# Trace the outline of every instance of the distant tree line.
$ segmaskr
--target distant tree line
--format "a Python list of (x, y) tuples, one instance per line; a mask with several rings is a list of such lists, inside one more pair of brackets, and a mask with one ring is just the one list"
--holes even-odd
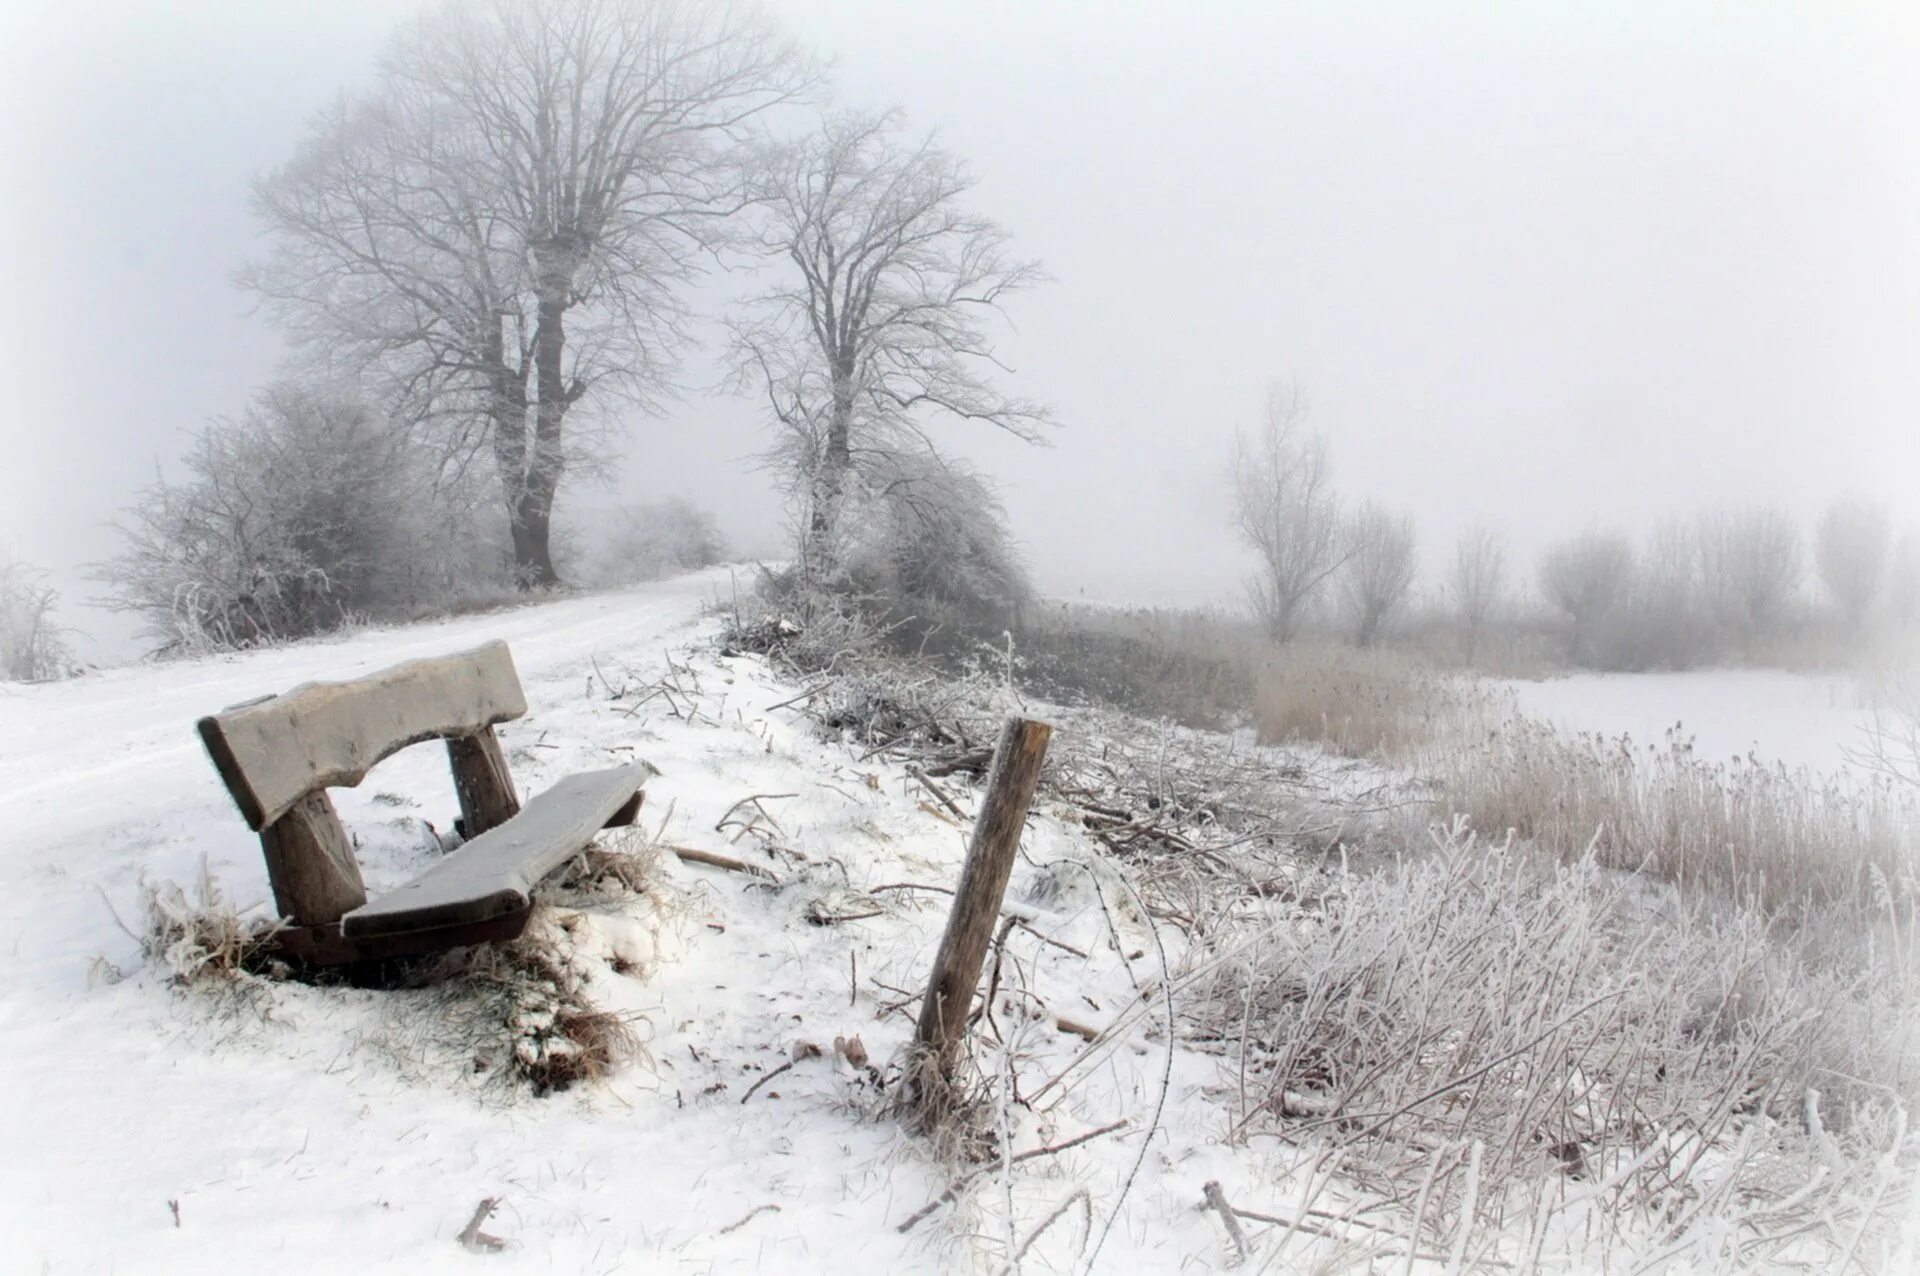
[(1623, 533), (1589, 529), (1547, 546), (1534, 567), (1532, 595), (1510, 570), (1508, 550), (1498, 531), (1481, 525), (1463, 531), (1423, 618), (1416, 617), (1417, 543), (1413, 519), (1370, 502), (1349, 506), (1335, 489), (1327, 441), (1307, 426), (1304, 403), (1296, 390), (1274, 390), (1260, 428), (1238, 437), (1231, 463), (1233, 523), (1257, 563), (1247, 590), (1251, 608), (1270, 640), (1288, 642), (1311, 622), (1367, 647), (1397, 627), (1442, 616), (1467, 664), (1480, 662), (1492, 638), (1522, 632), (1555, 635), (1565, 661), (1601, 669), (1681, 669), (1715, 661), (1760, 661), (1779, 656), (1795, 642), (1810, 639), (1825, 654), (1859, 652), (1881, 633), (1905, 633), (1920, 623), (1920, 529), (1897, 530), (1886, 507), (1851, 496), (1833, 501), (1808, 535), (1785, 511), (1760, 506), (1661, 522), (1637, 542)]

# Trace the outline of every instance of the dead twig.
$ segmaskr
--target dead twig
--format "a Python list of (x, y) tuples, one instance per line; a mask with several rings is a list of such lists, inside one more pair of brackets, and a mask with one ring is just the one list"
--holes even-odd
[(964, 823), (968, 817), (949, 794), (940, 786), (928, 777), (918, 765), (908, 765), (907, 774), (935, 797), (943, 807), (953, 815), (955, 819)]
[(458, 1242), (465, 1248), (474, 1252), (498, 1252), (506, 1248), (507, 1242), (503, 1239), (480, 1230), (481, 1226), (499, 1205), (499, 1197), (486, 1197), (480, 1201), (468, 1223), (457, 1236)]
[(1218, 1180), (1209, 1180), (1203, 1185), (1204, 1207), (1215, 1211), (1221, 1219), (1235, 1248), (1236, 1254), (1230, 1265), (1236, 1266), (1245, 1261), (1250, 1251), (1246, 1236), (1225, 1196)]
[(774, 1078), (791, 1069), (798, 1060), (790, 1060), (764, 1074), (743, 1094), (740, 1103), (744, 1106), (755, 1092)]
[(904, 1234), (943, 1205), (954, 1201), (971, 1182), (990, 1168), (1008, 1167), (1042, 1157), (1056, 1155), (1131, 1125), (1131, 1118), (1121, 1119), (1056, 1144), (1046, 1145), (1017, 1154), (994, 1166), (974, 1170), (964, 1175), (938, 1197), (910, 1216), (897, 1227), (897, 1232)]
[(735, 1222), (720, 1229), (717, 1235), (726, 1235), (744, 1226), (753, 1219), (763, 1213), (770, 1212), (776, 1213), (781, 1212), (781, 1205), (769, 1203), (757, 1207)]

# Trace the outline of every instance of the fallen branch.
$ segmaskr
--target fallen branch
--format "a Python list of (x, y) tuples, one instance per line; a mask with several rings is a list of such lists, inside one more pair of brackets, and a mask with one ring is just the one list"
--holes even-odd
[(768, 1212), (781, 1212), (781, 1205), (769, 1203), (757, 1207), (738, 1220), (719, 1230), (718, 1235), (726, 1235), (742, 1227), (760, 1214)]
[(1100, 1034), (1098, 1030), (1064, 1016), (1056, 1015), (1054, 1023), (1056, 1028), (1060, 1031), (1077, 1035), (1089, 1042), (1096, 1040)]
[(743, 1106), (752, 1096), (758, 1090), (774, 1078), (791, 1069), (798, 1060), (790, 1060), (763, 1074), (743, 1095), (740, 1102)]
[(946, 791), (927, 776), (925, 772), (917, 765), (908, 765), (907, 774), (934, 796), (947, 811), (964, 824), (967, 818), (963, 811)]
[(718, 853), (674, 845), (663, 847), (683, 861), (701, 864), (726, 870), (759, 877), (778, 883), (780, 879), (769, 869)]

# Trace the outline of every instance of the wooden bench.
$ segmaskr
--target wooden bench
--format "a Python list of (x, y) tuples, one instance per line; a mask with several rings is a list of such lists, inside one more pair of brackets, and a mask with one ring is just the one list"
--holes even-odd
[[(467, 652), (405, 663), (354, 681), (308, 684), (200, 719), (198, 733), (245, 820), (260, 835), (277, 910), (291, 925), (280, 935), (282, 951), (312, 964), (329, 965), (431, 953), (467, 944), (514, 938), (525, 927), (535, 884), (584, 848), (601, 828), (633, 823), (652, 767), (643, 762), (568, 777), (522, 807), (494, 726), (526, 714), (526, 701), (506, 644), (495, 641)], [(466, 843), (405, 884), (370, 901), (350, 843), (327, 790), (358, 785), (377, 762), (410, 745), (433, 739), (446, 741)]]

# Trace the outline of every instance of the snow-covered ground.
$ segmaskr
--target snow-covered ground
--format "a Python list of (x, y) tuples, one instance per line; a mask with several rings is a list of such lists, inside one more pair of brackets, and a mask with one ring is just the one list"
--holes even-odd
[[(1025, 1076), (1069, 1074), (1036, 1108), (1009, 1116), (1013, 1147), (1030, 1149), (1128, 1117), (1131, 1128), (1032, 1164), (902, 1234), (896, 1229), (947, 1185), (940, 1165), (886, 1113), (868, 1078), (834, 1058), (832, 1039), (859, 1033), (877, 1063), (901, 1048), (945, 914), (945, 897), (921, 892), (859, 893), (882, 883), (951, 884), (963, 853), (963, 829), (928, 807), (897, 766), (865, 762), (770, 706), (793, 695), (757, 659), (718, 655), (704, 605), (730, 588), (723, 570), (629, 591), (236, 656), (104, 672), (63, 684), (0, 688), (0, 947), (11, 958), (0, 986), (0, 1222), (13, 1270), (54, 1272), (278, 1270), (836, 1271), (970, 1269), (1027, 1235), (1075, 1190), (1088, 1189), (1095, 1235), (1130, 1180), (1102, 1269), (1171, 1271), (1220, 1261), (1226, 1234), (1196, 1207), (1209, 1177), (1250, 1208), (1283, 1207), (1284, 1174), (1260, 1155), (1219, 1150), (1215, 1062), (1154, 1035), (1156, 948), (1144, 930), (1113, 943), (1103, 913), (1130, 927), (1119, 884), (1049, 863), (1089, 861), (1081, 831), (1042, 813), (1030, 825), (1010, 897), (1035, 899), (1034, 926), (1088, 954), (1082, 957), (1014, 931), (1004, 1021)], [(260, 855), (191, 730), (197, 715), (313, 678), (339, 678), (496, 637), (510, 641), (532, 712), (501, 730), (522, 793), (612, 758), (644, 757), (659, 767), (642, 820), (669, 842), (755, 858), (783, 874), (780, 889), (667, 858), (668, 907), (637, 897), (621, 915), (582, 915), (582, 951), (615, 947), (651, 958), (638, 973), (595, 972), (593, 1000), (635, 1018), (647, 1056), (606, 1081), (542, 1099), (502, 1085), (451, 1029), (433, 996), (279, 984), (239, 1001), (173, 989), (115, 917), (135, 926), (142, 879), (193, 884), (204, 865), (229, 899), (253, 905), (269, 897)], [(442, 750), (407, 749), (337, 800), (374, 891), (410, 874), (433, 852), (422, 819), (445, 827), (455, 806)], [(714, 831), (729, 805), (756, 792), (779, 823), (782, 858)], [(680, 679), (703, 716), (691, 723), (632, 693), (691, 645)], [(469, 1254), (453, 1240), (483, 1196), (503, 1199), (487, 1229), (512, 1241), (500, 1255)], [(1064, 1269), (1086, 1230), (1075, 1210), (1028, 1255), (1031, 1270)], [(828, 1047), (741, 1103), (749, 1087), (803, 1040)], [(1115, 1030), (1094, 1047), (1053, 1027), (1056, 1013)], [(808, 924), (808, 908), (860, 913), (874, 903), (881, 915), (830, 925)]]
[[(0, 948), (12, 958), (0, 986), (0, 1226), (11, 1272), (369, 1271), (994, 1271), (1049, 1221), (1022, 1270), (1070, 1271), (1097, 1249), (1100, 1271), (1212, 1271), (1232, 1257), (1219, 1219), (1197, 1208), (1213, 1178), (1236, 1206), (1285, 1216), (1305, 1202), (1295, 1152), (1270, 1138), (1225, 1146), (1236, 1083), (1201, 1045), (1170, 1045), (1163, 1023), (1165, 954), (1117, 868), (1094, 853), (1084, 830), (1043, 803), (1029, 823), (1009, 894), (1033, 929), (1010, 931), (988, 1068), (1011, 1067), (1026, 1103), (1004, 1113), (1007, 1147), (1033, 1150), (1126, 1122), (1084, 1144), (981, 1179), (901, 1232), (948, 1187), (950, 1168), (892, 1115), (872, 1076), (835, 1057), (834, 1038), (859, 1036), (876, 1064), (898, 1057), (947, 911), (945, 895), (882, 885), (951, 886), (963, 857), (965, 825), (935, 808), (898, 765), (815, 735), (763, 659), (721, 655), (707, 605), (732, 590), (721, 569), (627, 591), (260, 652), (103, 672), (63, 684), (0, 687)], [(498, 637), (510, 642), (532, 711), (500, 731), (523, 794), (614, 759), (645, 758), (659, 768), (641, 823), (662, 842), (735, 855), (777, 872), (779, 886), (665, 856), (657, 889), (609, 907), (551, 910), (588, 970), (592, 1002), (631, 1018), (645, 1055), (604, 1080), (541, 1099), (502, 1078), (498, 1052), (445, 995), (270, 983), (240, 997), (174, 988), (120, 922), (137, 928), (143, 881), (194, 885), (204, 869), (229, 899), (258, 908), (269, 896), (259, 848), (216, 778), (191, 728), (200, 714), (315, 678), (338, 679)], [(421, 745), (381, 764), (360, 788), (334, 793), (372, 890), (403, 881), (439, 851), (426, 822), (445, 828), (456, 806), (442, 749)], [(1355, 1253), (1340, 1241), (1248, 1223), (1259, 1256), (1277, 1271)], [(511, 1242), (503, 1253), (470, 1253), (454, 1240), (484, 1196), (502, 1200), (486, 1230)], [(771, 821), (766, 838), (714, 827), (738, 801), (758, 793)], [(824, 1048), (749, 1094), (804, 1041)], [(1056, 1017), (1103, 1029), (1093, 1044), (1056, 1027)], [(674, 699), (644, 693), (669, 675)], [(1619, 718), (1573, 724), (1634, 730)]]
[(1510, 680), (1495, 684), (1512, 692), (1521, 712), (1571, 731), (1617, 736), (1627, 733), (1640, 743), (1659, 743), (1668, 731), (1693, 739), (1699, 753), (1718, 762), (1751, 755), (1766, 763), (1835, 773), (1848, 767), (1846, 749), (1864, 746), (1863, 728), (1870, 722), (1870, 693), (1858, 677), (1840, 674), (1806, 674), (1766, 669), (1725, 669), (1671, 673), (1621, 674), (1578, 674), (1540, 681)]

